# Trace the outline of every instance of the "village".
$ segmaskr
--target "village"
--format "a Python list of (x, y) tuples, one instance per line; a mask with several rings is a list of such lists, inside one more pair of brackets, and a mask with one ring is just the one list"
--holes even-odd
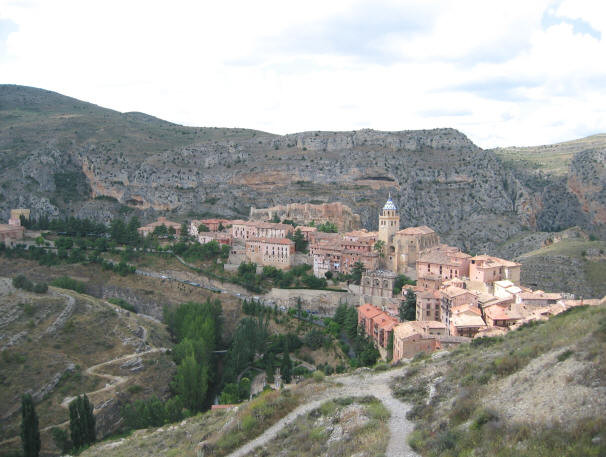
[[(260, 272), (265, 266), (287, 271), (298, 265), (310, 265), (315, 277), (335, 280), (342, 279), (347, 291), (357, 300), (358, 326), (374, 344), (384, 359), (394, 362), (456, 345), (480, 337), (502, 335), (531, 321), (544, 320), (573, 306), (599, 304), (599, 299), (576, 300), (569, 294), (532, 290), (521, 284), (522, 264), (487, 255), (471, 256), (458, 248), (441, 243), (439, 235), (428, 226), (400, 228), (398, 209), (389, 197), (379, 214), (378, 231), (374, 232), (359, 228), (347, 231), (348, 225), (336, 216), (310, 220), (304, 217), (294, 221), (269, 211), (250, 210), (258, 217), (269, 220), (234, 220), (214, 218), (193, 220), (187, 225), (161, 218), (137, 229), (142, 238), (157, 235), (181, 237), (184, 227), (189, 237), (201, 244), (213, 242), (229, 247), (229, 257), (223, 266), (226, 271), (236, 271), (242, 263), (254, 264)], [(24, 237), (23, 219), (29, 219), (30, 213), (28, 209), (14, 209), (8, 223), (0, 225), (0, 242), (9, 247), (17, 245)], [(404, 287), (395, 287), (399, 278), (406, 278)], [(350, 279), (357, 269), (359, 276), (358, 281)], [(311, 211), (307, 218), (318, 217), (318, 212)], [(407, 314), (405, 308), (411, 304), (415, 308)]]

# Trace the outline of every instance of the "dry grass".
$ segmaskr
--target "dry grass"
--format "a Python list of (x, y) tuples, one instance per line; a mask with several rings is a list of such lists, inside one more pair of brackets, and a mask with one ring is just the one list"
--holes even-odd
[(367, 456), (379, 456), (384, 455), (389, 439), (389, 430), (387, 424), (389, 413), (377, 399), (371, 397), (358, 399), (354, 398), (340, 398), (325, 403), (315, 410), (299, 418), (280, 433), (276, 439), (250, 454), (255, 457), (268, 456), (301, 457), (324, 456), (332, 457), (350, 455)]
[[(2, 333), (13, 335), (23, 330), (28, 331), (27, 336), (0, 356), (0, 412), (8, 418), (2, 422), (0, 440), (18, 435), (20, 395), (26, 391), (37, 392), (59, 375), (59, 382), (36, 406), (42, 428), (68, 420), (68, 412), (60, 406), (64, 398), (99, 389), (105, 385), (106, 380), (84, 373), (88, 367), (117, 357), (135, 352), (136, 347), (128, 342), (139, 344), (133, 333), (139, 326), (147, 327), (149, 335), (154, 334), (157, 341), (162, 346), (171, 344), (168, 335), (163, 326), (131, 313), (117, 313), (104, 303), (88, 296), (62, 290), (61, 292), (75, 297), (75, 306), (71, 316), (55, 334), (43, 334), (46, 329), (64, 309), (67, 301), (64, 297), (42, 296), (22, 292), (10, 297), (2, 297), (0, 308), (4, 315), (21, 302), (29, 303), (36, 311), (30, 316), (23, 312), (17, 319), (2, 328)], [(173, 371), (166, 356), (158, 354), (144, 360), (144, 369), (134, 375), (132, 382), (145, 384), (147, 393), (163, 394)], [(99, 404), (114, 396), (113, 390), (90, 397), (94, 404)], [(47, 435), (43, 442), (43, 450), (52, 449), (52, 440)], [(74, 364), (76, 368), (70, 372), (65, 372), (68, 364)], [(126, 389), (121, 399), (126, 402), (130, 396)]]
[[(423, 456), (486, 455), (503, 456), (523, 455), (534, 456), (581, 456), (604, 455), (606, 448), (606, 423), (599, 415), (606, 405), (600, 393), (605, 387), (606, 366), (606, 306), (577, 308), (537, 325), (529, 326), (510, 333), (503, 338), (479, 340), (472, 345), (463, 345), (442, 359), (426, 361), (406, 379), (397, 380), (394, 392), (414, 404), (409, 416), (418, 423), (410, 440), (411, 445)], [(433, 386), (430, 399), (425, 386)]]

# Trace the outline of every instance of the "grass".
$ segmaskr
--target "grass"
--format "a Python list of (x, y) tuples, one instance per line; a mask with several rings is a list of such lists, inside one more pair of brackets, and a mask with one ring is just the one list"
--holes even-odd
[(327, 402), (309, 413), (296, 419), (293, 424), (283, 429), (275, 439), (262, 448), (257, 449), (251, 453), (251, 457), (279, 455), (286, 457), (301, 457), (363, 455), (384, 456), (389, 438), (389, 432), (387, 424), (389, 413), (379, 400), (374, 397), (350, 398), (352, 397), (335, 399)]
[(524, 254), (523, 257), (544, 256), (567, 256), (582, 259), (586, 258), (583, 254), (593, 249), (594, 250), (606, 252), (606, 242), (600, 241), (588, 241), (576, 239), (564, 239), (558, 242)]
[[(58, 381), (52, 391), (36, 404), (41, 428), (68, 420), (68, 411), (60, 406), (64, 398), (99, 389), (107, 382), (100, 377), (85, 375), (86, 367), (135, 351), (135, 347), (122, 344), (121, 336), (132, 336), (130, 329), (140, 325), (147, 327), (159, 346), (170, 346), (169, 336), (162, 326), (141, 318), (136, 315), (117, 314), (101, 301), (89, 296), (62, 292), (73, 295), (76, 301), (73, 313), (64, 327), (53, 334), (44, 333), (65, 308), (66, 298), (60, 297), (28, 295), (28, 300), (37, 311), (36, 315), (45, 317), (32, 328), (28, 328), (29, 317), (25, 314), (3, 327), (3, 332), (12, 335), (27, 329), (28, 338), (21, 340), (9, 351), (3, 351), (0, 361), (0, 410), (9, 416), (0, 429), (0, 440), (18, 435), (20, 418), (18, 411), (20, 395), (28, 389), (35, 393), (58, 376)], [(150, 394), (162, 395), (174, 369), (170, 363), (164, 363), (168, 356), (152, 353), (145, 361), (144, 369), (136, 373), (127, 372), (119, 374), (133, 377), (134, 384), (145, 385)], [(43, 454), (54, 452), (53, 441), (49, 434), (42, 433)], [(112, 396), (113, 391), (90, 396), (92, 402), (97, 405)], [(138, 393), (127, 388), (130, 381), (124, 387), (120, 397), (125, 400)], [(16, 296), (14, 304), (3, 302), (3, 309), (8, 311), (13, 307), (17, 309), (21, 300)], [(65, 370), (70, 363), (77, 365), (73, 371)]]
[[(574, 382), (585, 383), (585, 378), (596, 380), (603, 388), (606, 371), (606, 306), (593, 307), (577, 307), (552, 318), (547, 322), (525, 326), (502, 337), (480, 339), (461, 346), (442, 359), (412, 367), (403, 378), (397, 379), (392, 387), (396, 396), (413, 405), (407, 417), (416, 422), (415, 430), (409, 437), (410, 446), (422, 456), (456, 456), (487, 455), (500, 457), (527, 456), (603, 456), (606, 451), (606, 417), (581, 415), (559, 421), (549, 421), (549, 413), (537, 415), (544, 418), (539, 422), (511, 421), (498, 409), (487, 407), (486, 398), (496, 393), (496, 399), (489, 404), (499, 404), (499, 391), (511, 389), (510, 383), (522, 391), (532, 388), (534, 381), (521, 371), (540, 356), (543, 364), (553, 360), (546, 370), (556, 370), (563, 364), (586, 362), (591, 364), (578, 381), (569, 379), (564, 387), (549, 387), (562, 403), (567, 401), (565, 389), (574, 388)], [(433, 384), (435, 391), (430, 402), (427, 401), (427, 386)], [(515, 408), (530, 408), (535, 406), (525, 404), (523, 395)], [(571, 402), (567, 408), (579, 409), (580, 405)], [(549, 379), (558, 375), (545, 373)]]
[(566, 174), (568, 170), (568, 166), (573, 157), (577, 152), (594, 147), (603, 147), (606, 139), (606, 135), (602, 134), (553, 145), (525, 147), (498, 148), (494, 150), (495, 154), (504, 160), (512, 163), (518, 166), (542, 171), (544, 173), (558, 176), (562, 176)]

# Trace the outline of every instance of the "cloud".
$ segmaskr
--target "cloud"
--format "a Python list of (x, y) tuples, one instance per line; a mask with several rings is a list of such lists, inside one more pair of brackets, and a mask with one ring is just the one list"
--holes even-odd
[(213, 2), (141, 0), (124, 1), (32, 0), (28, 3), (0, 0), (0, 82), (37, 86), (122, 111), (139, 111), (185, 125), (245, 127), (280, 133), (310, 130), (347, 130), (366, 127), (387, 130), (445, 127), (459, 128), (480, 146), (543, 144), (572, 138), (582, 132), (606, 131), (606, 58), (606, 2), (583, 0), (511, 0), (507, 2), (467, 1), (310, 0), (295, 3), (276, 0)]
[(0, 18), (0, 60), (5, 56), (7, 47), (6, 43), (10, 34), (19, 30), (19, 27), (12, 20), (8, 19), (4, 19)]

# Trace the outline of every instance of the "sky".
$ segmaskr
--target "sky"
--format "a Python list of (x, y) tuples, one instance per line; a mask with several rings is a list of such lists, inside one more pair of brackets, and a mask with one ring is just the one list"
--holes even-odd
[(606, 132), (606, 0), (481, 0), (355, 1), (333, 0), (277, 1), (33, 0), (0, 0), (0, 82), (40, 87), (123, 112), (138, 111), (184, 125), (252, 128), (282, 134), (313, 130), (403, 130), (448, 127), (459, 129), (481, 147), (548, 144)]

